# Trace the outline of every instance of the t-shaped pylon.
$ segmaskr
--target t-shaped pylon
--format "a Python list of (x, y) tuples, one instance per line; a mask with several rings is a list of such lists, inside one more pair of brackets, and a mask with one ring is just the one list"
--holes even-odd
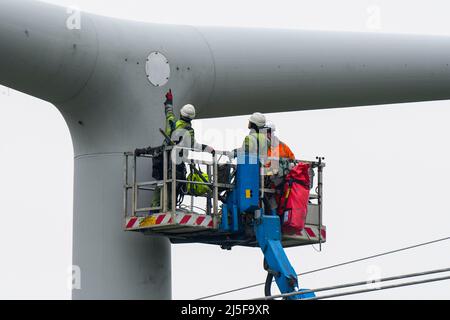
[(162, 98), (169, 87), (176, 93), (176, 105), (195, 104), (200, 118), (247, 114), (255, 111), (273, 112), (445, 99), (450, 98), (450, 39), (446, 37), (308, 31), (162, 25), (121, 20), (84, 13), (36, 1), (24, 0), (0, 0), (0, 84), (13, 88), (53, 103), (62, 113), (70, 129), (75, 151), (75, 179), (73, 263), (81, 269), (81, 290), (74, 290), (73, 297), (77, 299), (102, 298), (171, 298), (170, 244), (165, 239), (151, 239), (122, 232), (122, 154), (139, 146), (160, 144), (161, 140), (158, 130), (163, 124)]

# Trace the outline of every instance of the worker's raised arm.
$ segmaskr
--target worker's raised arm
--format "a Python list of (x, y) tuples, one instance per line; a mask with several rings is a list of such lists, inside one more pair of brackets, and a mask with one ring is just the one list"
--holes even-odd
[(170, 137), (176, 127), (176, 119), (175, 115), (173, 111), (173, 95), (171, 89), (170, 89), (168, 93), (166, 95), (166, 100), (164, 104), (166, 120), (166, 126), (165, 131), (166, 135)]

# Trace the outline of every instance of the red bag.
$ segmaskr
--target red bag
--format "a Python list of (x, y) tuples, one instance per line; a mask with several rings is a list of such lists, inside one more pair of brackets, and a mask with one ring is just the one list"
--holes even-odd
[(279, 203), (278, 213), (282, 219), (282, 227), (283, 233), (290, 234), (294, 234), (304, 229), (307, 213), (309, 199), (310, 187), (309, 164), (300, 163), (294, 168), (290, 172), (286, 177), (282, 196)]

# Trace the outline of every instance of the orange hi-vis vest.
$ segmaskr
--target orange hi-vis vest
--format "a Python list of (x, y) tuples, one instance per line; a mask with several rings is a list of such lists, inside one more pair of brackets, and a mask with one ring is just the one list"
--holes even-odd
[(279, 140), (279, 144), (277, 146), (269, 148), (268, 153), (268, 157), (283, 158), (293, 160), (295, 160), (295, 156), (291, 150), (287, 145), (280, 141)]

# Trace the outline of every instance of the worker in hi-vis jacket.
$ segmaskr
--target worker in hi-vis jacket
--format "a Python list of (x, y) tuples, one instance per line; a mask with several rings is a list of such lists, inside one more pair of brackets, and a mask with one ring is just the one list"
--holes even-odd
[[(210, 152), (214, 157), (215, 151), (211, 146), (197, 143), (195, 139), (195, 132), (192, 126), (192, 120), (194, 120), (196, 116), (196, 111), (194, 106), (190, 104), (183, 106), (180, 111), (180, 117), (177, 121), (174, 111), (173, 102), (173, 91), (169, 90), (166, 95), (166, 99), (164, 103), (165, 117), (165, 134), (171, 141), (165, 141), (165, 145), (172, 144), (189, 149), (194, 149), (199, 151)], [(183, 160), (183, 156), (187, 150), (181, 150), (173, 154), (177, 157), (171, 157), (172, 160), (176, 160), (177, 166), (177, 179), (186, 179), (186, 169)], [(161, 154), (158, 160), (155, 156), (153, 167), (153, 177), (158, 180), (162, 180), (163, 174), (163, 158)], [(151, 207), (155, 208), (160, 206), (161, 194), (161, 187), (156, 187), (154, 191)], [(149, 148), (145, 149), (136, 149), (135, 153), (137, 156), (148, 153)], [(171, 205), (171, 188), (168, 188), (169, 208)], [(181, 184), (177, 186), (177, 194), (180, 190)], [(170, 174), (172, 166), (168, 165)]]

